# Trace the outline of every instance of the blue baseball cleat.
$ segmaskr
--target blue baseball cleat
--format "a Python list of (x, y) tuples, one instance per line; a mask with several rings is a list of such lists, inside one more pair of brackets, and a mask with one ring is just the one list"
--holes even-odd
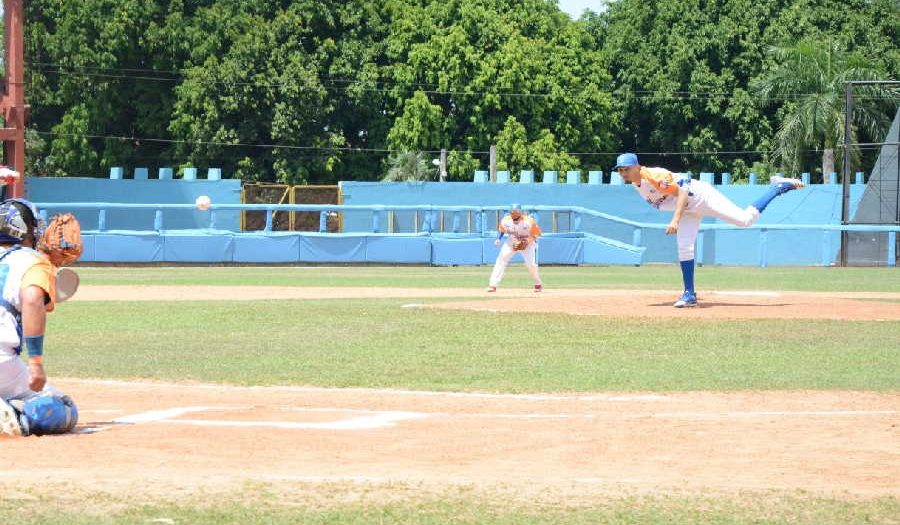
[(695, 293), (689, 291), (685, 291), (682, 295), (673, 305), (675, 308), (696, 307), (698, 303), (697, 298)]
[(777, 189), (779, 195), (786, 193), (795, 189), (800, 189), (804, 187), (804, 183), (800, 179), (788, 178), (778, 175), (770, 177), (770, 184)]

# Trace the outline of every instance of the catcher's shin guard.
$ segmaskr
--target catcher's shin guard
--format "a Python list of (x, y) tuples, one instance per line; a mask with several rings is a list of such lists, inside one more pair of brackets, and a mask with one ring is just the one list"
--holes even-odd
[(41, 395), (20, 403), (22, 404), (21, 410), (22, 416), (22, 435), (33, 435), (63, 434), (72, 431), (78, 422), (78, 412), (76, 406), (69, 396), (47, 395)]

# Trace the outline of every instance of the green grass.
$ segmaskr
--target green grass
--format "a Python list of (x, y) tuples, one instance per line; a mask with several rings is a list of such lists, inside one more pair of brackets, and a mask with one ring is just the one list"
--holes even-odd
[[(101, 268), (86, 267), (77, 269), (85, 285), (213, 285), (327, 286), (438, 287), (483, 287), (491, 271), (486, 267), (405, 267), (397, 268), (383, 267), (303, 268), (299, 267), (131, 268)], [(766, 268), (705, 266), (696, 271), (699, 290), (718, 289), (738, 289), (812, 291), (863, 291), (900, 292), (900, 269), (884, 268), (850, 268), (784, 267)], [(650, 265), (639, 267), (546, 267), (540, 270), (548, 288), (588, 288), (681, 289), (680, 269), (675, 265)], [(525, 270), (515, 265), (508, 271), (504, 286), (522, 286), (526, 284)]]
[(895, 390), (900, 384), (900, 322), (765, 321), (726, 321), (632, 320), (585, 316), (488, 313), (401, 308), (404, 303), (417, 301), (388, 299), (242, 302), (76, 302), (62, 304), (51, 318), (45, 361), (51, 375), (102, 378), (151, 378), (166, 381), (192, 380), (248, 384), (302, 384), (345, 387), (390, 387), (433, 390), (536, 391), (659, 391), (774, 389), (826, 389)]
[[(250, 524), (287, 525), (306, 524), (385, 525), (404, 524), (441, 525), (445, 524), (516, 525), (564, 524), (571, 525), (605, 524), (626, 525), (670, 524), (689, 525), (732, 525), (755, 524), (814, 525), (897, 524), (900, 513), (900, 499), (888, 498), (848, 501), (819, 497), (788, 496), (767, 493), (740, 496), (712, 497), (645, 496), (601, 499), (591, 504), (574, 505), (537, 503), (529, 504), (491, 501), (478, 495), (461, 496), (457, 494), (382, 501), (364, 495), (356, 502), (306, 504), (286, 503), (282, 500), (260, 501), (259, 495), (242, 504), (214, 497), (193, 502), (140, 504), (129, 501), (112, 501), (102, 495), (83, 498), (78, 502), (57, 503), (43, 493), (38, 501), (0, 499), (0, 522), (21, 525), (122, 525), (157, 523), (204, 525), (243, 525)], [(242, 493), (237, 501), (248, 499)]]

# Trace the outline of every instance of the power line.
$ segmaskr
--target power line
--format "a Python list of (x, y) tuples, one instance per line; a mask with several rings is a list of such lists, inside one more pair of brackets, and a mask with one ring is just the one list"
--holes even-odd
[[(458, 89), (418, 89), (422, 86), (436, 86), (437, 84), (408, 83), (396, 81), (374, 80), (370, 81), (346, 79), (332, 80), (325, 78), (318, 81), (348, 84), (342, 86), (310, 85), (297, 82), (271, 82), (201, 79), (202, 83), (213, 85), (242, 86), (277, 88), (289, 87), (311, 91), (323, 90), (339, 92), (344, 91), (358, 91), (378, 93), (391, 93), (397, 91), (419, 91), (431, 95), (458, 96), (489, 96), (523, 98), (548, 98), (557, 97), (561, 94), (580, 95), (584, 94), (584, 90), (563, 89), (556, 93), (538, 93), (503, 91), (477, 91)], [(734, 92), (705, 92), (634, 90), (617, 91), (599, 91), (598, 93), (617, 97), (624, 96), (641, 99), (668, 100), (705, 100), (734, 97)], [(170, 73), (181, 75), (176, 78), (168, 77), (68, 71), (61, 69), (48, 69), (37, 67), (39, 72), (61, 76), (178, 83), (185, 80), (184, 73), (155, 70), (96, 68), (101, 70), (122, 71), (142, 71)], [(749, 97), (771, 100), (791, 100), (822, 93), (787, 93), (766, 96), (745, 92)], [(857, 96), (856, 100), (892, 100), (900, 97), (899, 93), (897, 96)], [(394, 87), (366, 87), (362, 85), (367, 83), (375, 85), (394, 84)]]
[[(76, 137), (94, 139), (147, 142), (170, 144), (182, 144), (227, 147), (238, 147), (268, 149), (282, 149), (304, 151), (338, 152), (351, 153), (401, 153), (406, 151), (387, 148), (320, 146), (304, 146), (281, 144), (228, 143), (228, 142), (157, 138), (79, 133), (61, 133), (35, 130), (40, 135)], [(640, 151), (640, 155), (684, 157), (690, 156), (737, 155), (771, 155), (774, 150), (714, 150), (710, 151), (666, 151), (660, 152)], [(614, 151), (601, 151), (599, 152), (559, 152), (557, 153), (573, 156), (615, 156), (622, 152)], [(447, 149), (451, 153), (477, 155), (487, 155), (490, 151), (485, 151), (466, 149)], [(822, 153), (824, 149), (805, 149), (801, 153)], [(439, 154), (441, 150), (416, 150), (422, 153), (433, 154)], [(882, 145), (871, 145), (857, 149), (878, 149)]]

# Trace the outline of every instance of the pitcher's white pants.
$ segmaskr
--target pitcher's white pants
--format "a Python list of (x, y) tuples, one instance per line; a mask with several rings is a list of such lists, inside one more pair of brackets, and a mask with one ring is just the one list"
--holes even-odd
[[(516, 252), (512, 247), (511, 242), (503, 242), (503, 244), (496, 260), (494, 268), (490, 278), (490, 286), (498, 287), (502, 280), (507, 266), (509, 262)], [(531, 242), (528, 247), (520, 252), (524, 259), (526, 267), (535, 285), (542, 284), (539, 275), (536, 254), (536, 242)]]
[(719, 219), (739, 227), (749, 227), (758, 220), (760, 213), (755, 207), (749, 206), (745, 209), (740, 208), (712, 186), (702, 181), (692, 181), (688, 188), (692, 194), (678, 227), (677, 236), (678, 253), (680, 262), (695, 259), (695, 245), (702, 217), (711, 217)]

